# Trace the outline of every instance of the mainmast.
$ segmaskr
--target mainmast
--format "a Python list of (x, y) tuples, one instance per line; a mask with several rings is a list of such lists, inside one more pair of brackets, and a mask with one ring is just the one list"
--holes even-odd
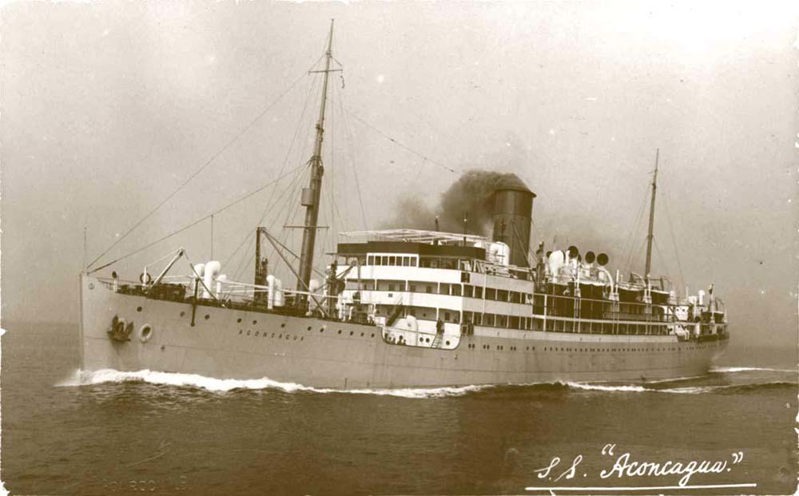
[(651, 268), (651, 259), (653, 238), (654, 236), (653, 232), (654, 224), (655, 202), (657, 184), (656, 186), (658, 168), (659, 154), (659, 148), (656, 151), (656, 157), (654, 174), (651, 186), (651, 198), (647, 241), (646, 262), (644, 275), (648, 281)]
[[(324, 168), (322, 164), (322, 148), (328, 83), (332, 54), (333, 22), (331, 18), (331, 23), (327, 50), (325, 56), (325, 68), (323, 72), (324, 76), (319, 116), (316, 126), (316, 136), (313, 154), (309, 162), (311, 166), (311, 173), (309, 186), (302, 191), (301, 205), (306, 207), (306, 213), (303, 231), (303, 237), (299, 263), (297, 290), (305, 292), (309, 291), (309, 285), (312, 272), (314, 249), (317, 227), (322, 178), (324, 173)], [(306, 308), (307, 296), (298, 294), (296, 301), (297, 308)]]

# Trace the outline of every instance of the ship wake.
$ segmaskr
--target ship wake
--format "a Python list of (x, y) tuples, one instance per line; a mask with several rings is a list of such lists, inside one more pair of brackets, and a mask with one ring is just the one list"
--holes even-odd
[(69, 377), (56, 385), (62, 387), (90, 386), (113, 383), (145, 383), (164, 386), (196, 388), (212, 392), (222, 393), (243, 390), (272, 390), (288, 393), (353, 394), (399, 397), (415, 399), (457, 397), (482, 391), (504, 389), (587, 392), (634, 394), (657, 393), (680, 394), (729, 394), (770, 388), (797, 387), (797, 381), (771, 375), (777, 373), (795, 372), (789, 369), (767, 369), (748, 367), (728, 367), (712, 369), (715, 374), (731, 374), (749, 372), (770, 372), (769, 377), (742, 383), (702, 384), (702, 378), (689, 378), (660, 383), (632, 384), (588, 383), (564, 381), (518, 385), (479, 385), (407, 388), (362, 388), (344, 389), (311, 387), (295, 383), (276, 381), (268, 378), (252, 379), (219, 379), (194, 374), (161, 372), (148, 370), (126, 372), (109, 369), (90, 371), (75, 370)]
[(328, 394), (332, 393), (343, 394), (358, 394), (412, 398), (436, 398), (461, 396), (493, 386), (475, 386), (477, 385), (427, 388), (400, 388), (396, 389), (370, 388), (339, 389), (310, 387), (295, 383), (281, 382), (266, 378), (242, 380), (238, 379), (218, 379), (195, 374), (173, 373), (145, 370), (126, 372), (108, 369), (93, 371), (76, 370), (66, 379), (56, 385), (62, 387), (88, 386), (111, 383), (142, 382), (157, 385), (197, 388), (213, 392), (227, 392), (237, 390), (277, 390), (289, 393), (304, 392)]

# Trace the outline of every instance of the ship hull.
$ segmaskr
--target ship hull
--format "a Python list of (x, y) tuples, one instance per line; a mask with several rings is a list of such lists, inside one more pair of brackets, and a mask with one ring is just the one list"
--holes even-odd
[[(83, 370), (115, 369), (121, 371), (147, 370), (196, 374), (215, 378), (252, 379), (264, 378), (315, 387), (336, 388), (384, 388), (452, 386), (494, 384), (525, 384), (560, 381), (599, 382), (611, 381), (628, 382), (664, 380), (706, 374), (714, 358), (724, 351), (727, 340), (680, 341), (674, 336), (649, 336), (561, 333), (475, 327), (473, 335), (463, 336), (455, 350), (430, 349), (386, 343), (377, 326), (221, 307), (153, 299), (114, 291), (98, 279), (81, 276), (81, 357)], [(108, 331), (115, 316), (134, 326), (127, 341), (111, 340)], [(149, 334), (141, 332), (147, 326), (152, 330)]]

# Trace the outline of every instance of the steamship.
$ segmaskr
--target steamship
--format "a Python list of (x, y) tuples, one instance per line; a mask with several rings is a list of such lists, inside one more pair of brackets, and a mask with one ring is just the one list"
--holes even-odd
[(508, 174), (492, 196), (493, 236), (410, 229), (390, 229), (343, 233), (321, 279), (312, 279), (318, 216), (324, 172), (322, 150), (333, 30), (331, 24), (324, 65), (321, 104), (313, 153), (309, 162), (310, 180), (301, 197), (305, 220), (294, 289), (285, 288), (262, 255), (267, 242), (277, 249), (281, 243), (264, 227), (257, 227), (253, 282), (229, 281), (216, 260), (190, 265), (186, 274), (177, 274), (176, 263), (186, 255), (181, 247), (161, 268), (146, 267), (139, 277), (122, 277), (110, 264), (80, 273), (82, 370), (146, 370), (196, 374), (218, 378), (253, 379), (263, 378), (321, 388), (384, 388), (536, 383), (562, 381), (599, 382), (638, 382), (704, 375), (729, 341), (724, 303), (711, 291), (679, 297), (665, 278), (650, 276), (657, 161), (652, 189), (645, 275), (612, 273), (605, 253), (581, 252), (575, 247), (547, 252), (541, 244), (534, 253), (529, 249), (534, 195), (518, 177)]

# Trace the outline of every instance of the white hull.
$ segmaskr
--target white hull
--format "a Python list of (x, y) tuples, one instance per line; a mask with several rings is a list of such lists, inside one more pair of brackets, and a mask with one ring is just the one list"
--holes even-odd
[[(502, 384), (524, 384), (561, 381), (587, 382), (660, 380), (702, 375), (708, 372), (712, 359), (723, 351), (727, 340), (679, 342), (675, 336), (645, 336), (560, 333), (476, 327), (472, 336), (463, 336), (455, 350), (428, 349), (385, 343), (379, 328), (373, 326), (201, 305), (196, 306), (195, 326), (191, 326), (192, 304), (158, 300), (115, 292), (95, 278), (81, 276), (81, 338), (83, 370), (115, 369), (122, 371), (148, 370), (197, 374), (217, 378), (253, 379), (266, 377), (277, 381), (332, 388), (383, 388)], [(107, 333), (114, 315), (135, 325), (127, 342), (113, 341)], [(146, 342), (140, 339), (139, 331), (144, 324), (152, 326), (152, 334)]]

